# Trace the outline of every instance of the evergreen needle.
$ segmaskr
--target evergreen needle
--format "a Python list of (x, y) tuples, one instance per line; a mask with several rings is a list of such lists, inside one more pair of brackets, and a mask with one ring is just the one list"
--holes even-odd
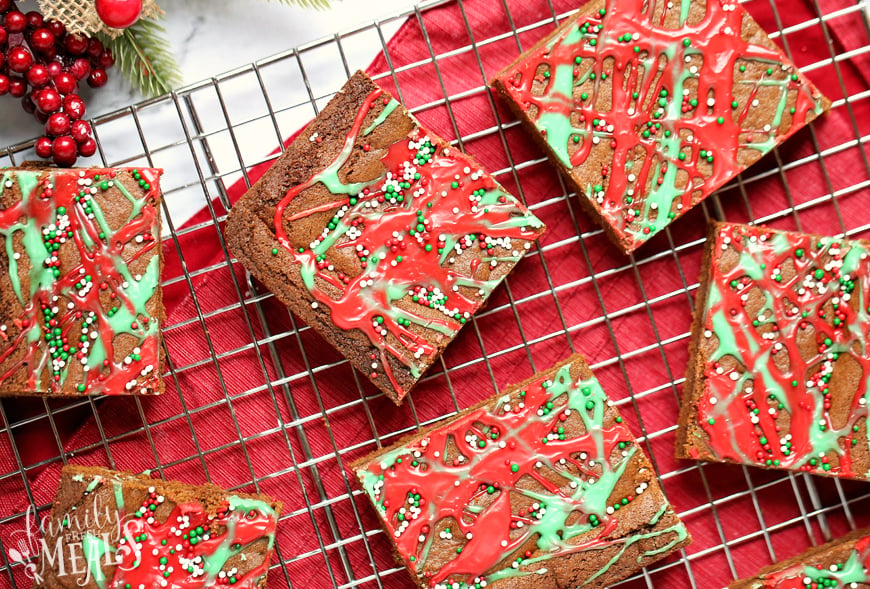
[(110, 48), (115, 60), (115, 66), (145, 97), (155, 97), (169, 92), (181, 83), (180, 69), (169, 46), (165, 28), (154, 20), (143, 18), (128, 28), (119, 36), (113, 39), (103, 34), (98, 34), (105, 46)]

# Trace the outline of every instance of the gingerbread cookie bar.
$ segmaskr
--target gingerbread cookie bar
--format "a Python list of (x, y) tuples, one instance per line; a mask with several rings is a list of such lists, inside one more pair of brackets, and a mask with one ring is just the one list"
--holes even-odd
[(857, 589), (870, 586), (870, 529), (858, 530), (820, 546), (812, 548), (802, 554), (765, 568), (754, 576), (736, 581), (730, 585), (728, 589)]
[(863, 480), (870, 478), (870, 449), (867, 434), (870, 358), (866, 343), (870, 324), (870, 264), (867, 241), (825, 237), (729, 223), (711, 224), (697, 298), (689, 365), (677, 439), (677, 457), (738, 463)]
[(159, 169), (68, 169), (25, 167), (0, 170), (0, 327), (0, 395), (72, 396), (77, 395), (151, 394), (162, 393), (160, 331), (163, 312), (160, 285), (161, 258)]
[(226, 230), (230, 248), (247, 270), (335, 347), (390, 398), (398, 404), (545, 229), (542, 223), (470, 158), (418, 124), (415, 118), (362, 72), (357, 72), (257, 183), (232, 208)]
[(610, 239), (626, 253), (631, 253), (689, 209), (826, 110), (831, 104), (794, 66), (739, 3), (728, 0), (649, 0), (593, 0), (552, 33), (495, 76), (491, 83), (561, 171), (589, 215), (601, 225)]
[(445, 420), (354, 463), (352, 467), (361, 487), (376, 509), (396, 555), (422, 589), (467, 587), (556, 589), (562, 587), (603, 587), (625, 578), (690, 543), (690, 536), (663, 494), (651, 464), (581, 356), (576, 356)]
[(196, 485), (172, 482), (96, 467), (69, 465), (63, 468), (58, 492), (49, 517), (44, 523), (46, 551), (42, 550), (36, 562), (35, 589), (65, 589), (71, 587), (158, 589), (162, 587), (262, 589), (265, 585), (281, 505), (267, 497), (229, 493), (212, 484)]

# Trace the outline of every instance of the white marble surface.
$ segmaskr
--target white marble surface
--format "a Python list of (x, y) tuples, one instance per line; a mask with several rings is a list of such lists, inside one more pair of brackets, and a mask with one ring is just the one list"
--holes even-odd
[[(395, 14), (413, 7), (415, 0), (332, 0), (332, 6), (326, 10), (303, 9), (265, 0), (162, 0), (161, 4), (166, 13), (164, 22), (176, 57), (180, 64), (185, 84), (190, 84), (308, 42), (369, 23), (378, 18)], [(88, 104), (88, 118), (107, 113), (140, 101), (141, 97), (114, 70), (109, 70), (110, 83), (97, 91), (86, 87), (81, 91)], [(6, 96), (0, 98), (0, 147), (31, 139), (41, 134), (41, 126), (33, 118), (22, 111), (17, 99)], [(370, 61), (380, 48), (373, 45), (369, 56), (356, 56), (363, 63)], [(19, 2), (21, 10), (32, 10), (36, 6), (34, 0)], [(397, 28), (397, 23), (384, 29), (386, 35)]]

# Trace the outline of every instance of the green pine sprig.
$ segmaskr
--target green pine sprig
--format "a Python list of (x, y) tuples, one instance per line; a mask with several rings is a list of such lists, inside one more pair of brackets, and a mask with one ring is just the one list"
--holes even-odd
[(101, 40), (112, 52), (115, 59), (115, 66), (145, 97), (155, 97), (169, 92), (180, 84), (182, 79), (180, 69), (170, 48), (165, 28), (155, 20), (142, 18), (114, 39), (102, 33), (97, 33)]
[[(105, 46), (111, 50), (115, 60), (115, 66), (145, 97), (155, 97), (169, 92), (180, 84), (182, 79), (180, 69), (170, 48), (165, 28), (155, 20), (142, 18), (121, 33), (118, 37), (112, 38), (102, 33), (97, 34)], [(271, 0), (287, 5), (292, 5), (304, 8), (324, 9), (328, 7), (330, 0)]]

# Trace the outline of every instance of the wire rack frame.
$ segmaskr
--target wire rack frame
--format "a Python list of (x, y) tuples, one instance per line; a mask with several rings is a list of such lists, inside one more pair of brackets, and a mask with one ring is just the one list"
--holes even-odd
[[(746, 487), (721, 496), (710, 465), (687, 463), (662, 468), (653, 445), (674, 435), (675, 425), (648, 425), (641, 404), (670, 397), (677, 402), (683, 377), (669, 366), (668, 348), (687, 346), (689, 331), (669, 332), (655, 318), (659, 305), (676, 302), (692, 310), (697, 282), (684, 261), (701, 250), (703, 236), (684, 240), (670, 228), (659, 240), (668, 246), (599, 269), (588, 245), (602, 238), (569, 204), (574, 195), (560, 181), (560, 193), (527, 203), (536, 214), (558, 206), (566, 209), (574, 234), (537, 244), (526, 256), (540, 263), (544, 276), (533, 293), (520, 289), (512, 277), (505, 281), (505, 301), (487, 307), (468, 326), (480, 355), (455, 364), (440, 359), (440, 370), (422, 381), (442, 380), (450, 403), (435, 416), (408, 398), (409, 423), (385, 431), (374, 416), (380, 396), (351, 370), (354, 394), (335, 404), (325, 403), (318, 377), (347, 365), (345, 360), (320, 361), (309, 352), (312, 331), (289, 314), (276, 321), (273, 297), (250, 278), (232, 271), (237, 263), (227, 249), (219, 228), (232, 204), (226, 187), (239, 177), (250, 186), (249, 168), (278, 156), (253, 153), (244, 142), (248, 127), (269, 128), (278, 145), (294, 128), (292, 113), (315, 114), (337, 88), (323, 89), (307, 61), (324, 49), (336, 51), (332, 63), (350, 76), (354, 55), (348, 48), (356, 35), (371, 35), (384, 55), (388, 69), (374, 78), (391, 82), (402, 101), (401, 74), (432, 69), (443, 98), (410, 106), (417, 116), (445, 108), (457, 147), (486, 138), (495, 138), (504, 150), (508, 165), (493, 172), (502, 182), (512, 181), (524, 202), (522, 173), (548, 164), (543, 157), (514, 158), (510, 135), (519, 123), (502, 119), (485, 83), (488, 76), (479, 52), (488, 45), (509, 40), (522, 52), (525, 33), (542, 35), (574, 11), (558, 11), (552, 0), (543, 0), (540, 20), (516, 26), (508, 0), (501, 0), (510, 27), (498, 35), (476, 39), (468, 14), (470, 0), (456, 0), (469, 43), (439, 53), (432, 44), (424, 13), (447, 2), (438, 0), (286, 52), (92, 121), (103, 165), (160, 165), (162, 159), (187, 151), (189, 176), (165, 188), (163, 246), (180, 258), (180, 272), (164, 278), (163, 287), (185, 289), (193, 309), (189, 316), (164, 326), (167, 371), (164, 377), (176, 390), (180, 412), (154, 420), (146, 416), (145, 400), (127, 399), (139, 421), (119, 429), (102, 416), (103, 400), (44, 401), (36, 410), (10, 417), (13, 402), (0, 399), (1, 436), (12, 455), (0, 471), (0, 485), (20, 486), (24, 508), (0, 510), (0, 526), (22, 526), (28, 506), (44, 514), (52, 495), (33, 483), (40, 471), (83, 454), (99, 451), (110, 468), (125, 468), (127, 458), (112, 453), (122, 441), (145, 438), (144, 458), (161, 477), (193, 462), (209, 481), (219, 477), (210, 458), (236, 451), (247, 474), (228, 488), (260, 491), (276, 481), (293, 480), (303, 490), (300, 501), (286, 505), (281, 521), (284, 528), (308, 519), (315, 541), (309, 550), (289, 553), (279, 541), (269, 583), (297, 587), (310, 582), (293, 574), (295, 564), (322, 561), (324, 574), (334, 588), (363, 586), (394, 587), (406, 581), (400, 567), (377, 556), (383, 533), (372, 525), (346, 472), (347, 455), (364, 452), (461, 409), (463, 394), (453, 383), (464, 370), (485, 371), (494, 390), (499, 388), (494, 362), (515, 352), (524, 356), (532, 370), (546, 368), (535, 363), (536, 347), (563, 337), (570, 351), (583, 351), (576, 338), (592, 329), (603, 329), (613, 353), (600, 356), (592, 369), (617, 371), (627, 394), (617, 403), (624, 413), (631, 413), (665, 490), (689, 473), (700, 478), (706, 502), (679, 512), (682, 517), (704, 516), (713, 521), (716, 540), (630, 578), (621, 587), (707, 587), (698, 574), (709, 556), (723, 556), (731, 577), (739, 576), (736, 551), (759, 540), (773, 562), (777, 559), (774, 537), (779, 530), (804, 529), (809, 544), (832, 537), (831, 517), (855, 528), (868, 504), (870, 493), (833, 481), (786, 473), (759, 479), (755, 470), (739, 466)], [(753, 0), (752, 4), (770, 4), (778, 29), (773, 33), (791, 57), (789, 36), (812, 28), (822, 31), (830, 56), (801, 68), (807, 72), (832, 66), (843, 97), (833, 107), (846, 113), (853, 136), (825, 148), (810, 127), (811, 154), (787, 161), (774, 149), (775, 166), (749, 170), (698, 207), (704, 219), (727, 217), (721, 194), (735, 192), (751, 223), (789, 221), (800, 230), (807, 211), (830, 205), (834, 212), (829, 233), (846, 236), (867, 234), (870, 224), (856, 225), (841, 212), (840, 201), (870, 188), (870, 165), (855, 105), (870, 100), (870, 90), (848, 91), (841, 65), (870, 51), (870, 25), (863, 19), (863, 47), (838, 53), (830, 41), (829, 21), (866, 10), (860, 2), (827, 13), (818, 0), (812, 0), (816, 17), (783, 27), (781, 0)], [(388, 44), (388, 30), (408, 17), (418, 21), (429, 53), (427, 59), (394, 65)], [(479, 86), (450, 94), (439, 65), (454, 57), (472, 54), (479, 69)], [(495, 124), (463, 135), (454, 108), (463, 98), (486, 96)], [(281, 104), (270, 91), (269, 70), (291, 65), (298, 69), (305, 92), (301, 99)], [(553, 330), (530, 336), (524, 328), (521, 306), (539, 300), (551, 301), (559, 322)], [(188, 407), (185, 375), (201, 369), (213, 371), (220, 394), (208, 403)], [(748, 190), (773, 178), (783, 186), (788, 206), (755, 216)], [(196, 419), (216, 409), (226, 410), (234, 439), (206, 448)], [(788, 173), (812, 164), (820, 166), (827, 194), (809, 199), (795, 197)], [(647, 354), (661, 356), (667, 379), (653, 386), (633, 386), (628, 363)], [(266, 398), (276, 417), (274, 425), (250, 434), (237, 409), (253, 397)], [(625, 350), (614, 323), (634, 315), (648, 319), (655, 341)], [(28, 463), (18, 437), (33, 426), (50, 432), (57, 454)], [(555, 279), (550, 253), (578, 247), (587, 274), (565, 283)], [(562, 295), (580, 288), (591, 289), (600, 312), (580, 322), (567, 318)], [(518, 340), (499, 350), (487, 352), (486, 323), (507, 313), (517, 325)], [(160, 436), (162, 425), (181, 421), (191, 439), (194, 452), (166, 461), (161, 456), (169, 441)], [(240, 311), (242, 345), (220, 350), (210, 329), (212, 321)], [(222, 255), (217, 261), (189, 268), (183, 241), (202, 236), (217, 241)], [(217, 307), (205, 308), (194, 283), (223, 271), (231, 298)], [(237, 391), (224, 362), (249, 353), (261, 374), (258, 383)], [(265, 474), (255, 467), (257, 442), (274, 436), (290, 463)], [(760, 496), (770, 491), (792, 494), (797, 515), (768, 524)], [(673, 261), (679, 284), (663, 293), (647, 294), (644, 273), (658, 263)], [(371, 434), (348, 445), (333, 425), (347, 411), (362, 411)], [(612, 311), (602, 285), (615, 277), (634, 282), (640, 299)], [(846, 187), (831, 176), (825, 161), (851, 149), (859, 153), (859, 168)], [(208, 212), (206, 219), (175, 225), (170, 203), (195, 195)], [(166, 341), (193, 328), (201, 336), (208, 356), (191, 361)], [(82, 412), (93, 421), (96, 435), (71, 448), (62, 421)], [(264, 100), (266, 112), (235, 117), (239, 80)], [(758, 523), (751, 532), (729, 538), (723, 513), (735, 505)], [(12, 562), (0, 534), (0, 578), (14, 587), (22, 586), (21, 563)], [(140, 143), (130, 152), (109, 138), (112, 124), (126, 123)], [(181, 134), (150, 139), (149, 120), (156, 112)], [(32, 141), (0, 151), (12, 166), (32, 156)], [(313, 390), (314, 410), (301, 409), (293, 391), (302, 387)], [(297, 347), (302, 362), (294, 372), (286, 369), (285, 345)], [(315, 426), (329, 434), (326, 450), (312, 443)], [(337, 486), (326, 480), (326, 470), (334, 464), (341, 474)], [(659, 574), (678, 569), (683, 572), (664, 585)], [(216, 103), (204, 110), (199, 97), (213, 94)], [(347, 533), (348, 516), (355, 531)]]

